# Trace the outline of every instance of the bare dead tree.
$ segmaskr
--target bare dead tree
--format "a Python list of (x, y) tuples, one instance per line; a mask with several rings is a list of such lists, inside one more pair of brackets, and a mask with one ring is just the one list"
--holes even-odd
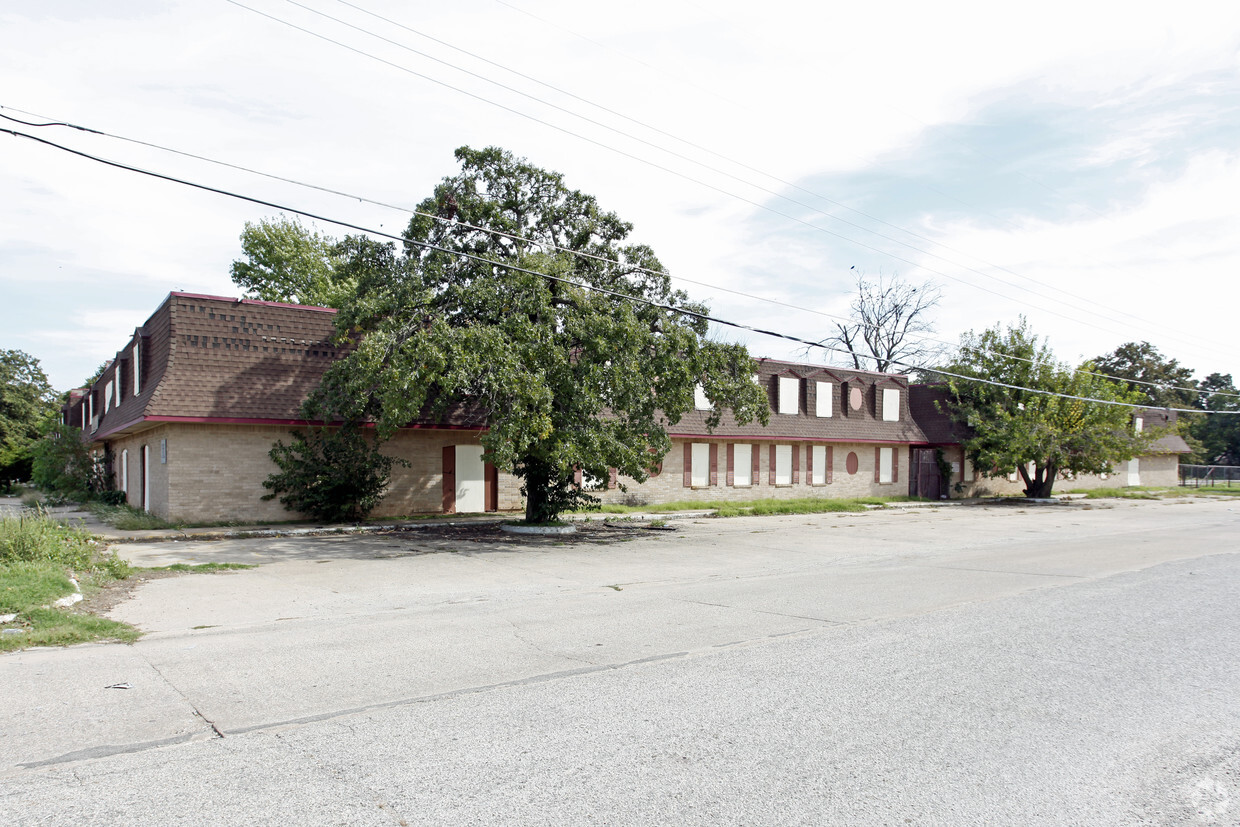
[(930, 280), (916, 286), (898, 278), (869, 280), (859, 273), (857, 279), (857, 293), (851, 305), (851, 322), (836, 322), (837, 333), (822, 340), (821, 344), (847, 353), (842, 357), (851, 361), (854, 369), (884, 372), (903, 372), (935, 363), (941, 354), (941, 346), (927, 338), (936, 330), (929, 316), (942, 298), (941, 289)]

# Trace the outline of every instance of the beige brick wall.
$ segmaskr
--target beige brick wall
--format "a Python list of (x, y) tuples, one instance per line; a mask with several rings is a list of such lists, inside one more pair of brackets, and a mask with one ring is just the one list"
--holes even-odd
[[(842, 498), (873, 496), (905, 496), (908, 492), (909, 453), (906, 445), (892, 445), (894, 460), (899, 466), (893, 483), (874, 483), (875, 448), (874, 444), (832, 443), (834, 467), (831, 484), (813, 486), (806, 481), (806, 450), (812, 443), (733, 440), (691, 440), (718, 445), (718, 473), (716, 486), (684, 487), (684, 440), (677, 439), (664, 460), (661, 473), (641, 485), (622, 475), (618, 481), (628, 490), (613, 489), (591, 492), (607, 503), (618, 503), (638, 505), (673, 501), (744, 501), (757, 499)], [(759, 456), (760, 472), (753, 485), (746, 487), (726, 486), (726, 468), (727, 446), (729, 442), (753, 445)], [(770, 448), (771, 444), (790, 445), (800, 452), (798, 483), (787, 485), (770, 485)], [(853, 475), (847, 474), (846, 461), (849, 452), (857, 454), (859, 470)]]
[[(394, 466), (388, 493), (372, 515), (376, 517), (391, 517), (442, 512), (442, 452), (444, 447), (452, 445), (476, 445), (480, 443), (480, 433), (468, 431), (436, 430), (419, 430), (401, 431), (384, 446), (384, 453), (410, 462), (410, 467)], [(498, 506), (501, 512), (524, 509), (524, 502), (519, 493), (520, 480), (501, 470), (498, 476), (499, 493)]]
[[(161, 440), (169, 438), (170, 429), (166, 426), (160, 426), (140, 433), (108, 441), (109, 449), (113, 452), (112, 461), (113, 484), (119, 490), (127, 489), (127, 503), (136, 508), (142, 508), (142, 452), (144, 447), (149, 448), (149, 494), (148, 511), (166, 520), (169, 516), (170, 467), (161, 461)], [(121, 457), (128, 450), (127, 481), (123, 481), (121, 477), (126, 465)]]
[[(1179, 456), (1174, 454), (1141, 456), (1139, 468), (1140, 485), (1147, 487), (1175, 486), (1179, 483), (1178, 472)], [(1128, 483), (1127, 463), (1121, 463), (1113, 473), (1105, 475), (1080, 475), (1070, 479), (1062, 476), (1057, 480), (1053, 489), (1054, 494), (1076, 490), (1127, 487)], [(1024, 494), (1024, 481), (1018, 476), (1014, 483), (1005, 478), (980, 478), (966, 486), (963, 496), (978, 497), (993, 496), (1015, 496)], [(954, 491), (952, 496), (962, 496)]]
[[(276, 440), (290, 441), (289, 429), (281, 426), (198, 424), (176, 423), (112, 441), (114, 475), (119, 489), (121, 468), (120, 451), (129, 448), (129, 503), (137, 508), (141, 504), (140, 453), (142, 445), (151, 446), (151, 512), (165, 520), (193, 522), (257, 522), (301, 519), (305, 516), (287, 510), (278, 499), (263, 501), (263, 481), (278, 470), (268, 454)], [(416, 430), (400, 432), (384, 446), (384, 453), (408, 460), (411, 466), (394, 465), (389, 491), (371, 516), (394, 517), (440, 512), (442, 503), (442, 450), (445, 445), (479, 444), (477, 432)], [(516, 511), (523, 507), (518, 480), (503, 471), (499, 475), (499, 509)], [(167, 465), (160, 464), (160, 440), (167, 439)]]

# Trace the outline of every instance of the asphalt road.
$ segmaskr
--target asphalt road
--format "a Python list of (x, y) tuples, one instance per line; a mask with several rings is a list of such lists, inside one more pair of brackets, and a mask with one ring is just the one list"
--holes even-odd
[(161, 544), (123, 549), (141, 563), (226, 559), (262, 562), (255, 571), (152, 580), (112, 613), (149, 631), (135, 646), (88, 646), (0, 655), (0, 820), (7, 824), (1089, 824), (1239, 824), (1240, 801), (1240, 503), (1171, 501), (1084, 506), (962, 508), (688, 522), (678, 531), (604, 544), (498, 544), (404, 536)]

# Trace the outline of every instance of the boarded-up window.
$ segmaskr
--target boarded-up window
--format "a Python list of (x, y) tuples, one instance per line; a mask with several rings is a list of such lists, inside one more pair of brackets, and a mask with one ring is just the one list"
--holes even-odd
[(112, 405), (113, 397), (113, 389), (114, 387), (112, 382), (105, 383), (104, 400), (104, 413), (106, 414)]
[(140, 345), (139, 341), (134, 343), (133, 350), (132, 364), (133, 374), (133, 387), (135, 396), (139, 395), (141, 378)]
[(691, 459), (691, 487), (707, 487), (709, 483), (710, 457), (710, 445), (706, 443), (693, 443)]
[(975, 478), (975, 473), (972, 461), (967, 457), (965, 457), (964, 462), (963, 481), (973, 481)]
[(884, 388), (882, 394), (882, 406), (883, 408), (882, 417), (884, 421), (899, 421), (900, 407), (900, 392), (898, 388)]
[(776, 462), (775, 477), (775, 485), (792, 485), (792, 445), (777, 445), (775, 448), (775, 458)]
[(825, 485), (827, 468), (826, 459), (826, 447), (822, 445), (814, 445), (811, 449), (810, 463), (811, 471), (811, 484), (816, 485)]
[(831, 417), (833, 406), (833, 391), (834, 385), (829, 382), (818, 381), (816, 384), (816, 415), (819, 417)]
[(879, 469), (878, 482), (883, 483), (892, 483), (894, 475), (893, 469), (894, 459), (894, 450), (890, 447), (880, 447), (879, 452)]
[(753, 446), (749, 444), (734, 444), (732, 448), (733, 460), (733, 484), (737, 486), (752, 486), (752, 458)]
[(779, 377), (778, 384), (778, 413), (794, 415), (799, 412), (799, 403), (800, 381), (797, 377)]
[(1135, 417), (1133, 421), (1135, 433), (1143, 433), (1143, 417)]

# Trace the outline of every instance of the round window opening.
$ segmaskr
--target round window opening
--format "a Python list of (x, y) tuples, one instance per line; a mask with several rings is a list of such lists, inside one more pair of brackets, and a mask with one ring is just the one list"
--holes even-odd
[(856, 452), (849, 452), (846, 459), (846, 467), (848, 474), (853, 475), (857, 473), (859, 466), (859, 461)]
[(860, 410), (863, 402), (863, 396), (860, 388), (851, 388), (849, 395), (849, 401), (850, 407), (854, 410)]

